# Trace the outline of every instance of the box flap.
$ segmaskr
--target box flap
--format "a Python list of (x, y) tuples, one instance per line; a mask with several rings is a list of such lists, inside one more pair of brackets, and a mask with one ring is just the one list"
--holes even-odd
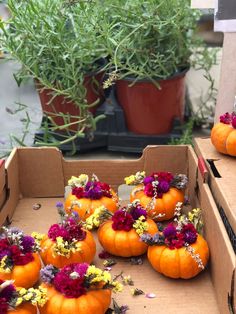
[(196, 141), (194, 146), (198, 156), (202, 156), (206, 161), (206, 165), (210, 173), (209, 180), (209, 184), (213, 195), (219, 208), (223, 209), (232, 228), (236, 232), (236, 172), (236, 158), (218, 153), (215, 149), (211, 142), (210, 138), (199, 138), (194, 140)]
[(0, 196), (4, 188), (6, 183), (5, 174), (5, 161), (0, 159)]
[(235, 255), (231, 244), (220, 216), (212, 196), (209, 188), (207, 184), (201, 183), (203, 184), (199, 184), (199, 195), (201, 207), (203, 211), (203, 217), (205, 224), (204, 235), (208, 242), (210, 248), (211, 270), (213, 283), (215, 288), (220, 309), (222, 313), (229, 313), (229, 307), (228, 303), (232, 293), (232, 280), (235, 269)]

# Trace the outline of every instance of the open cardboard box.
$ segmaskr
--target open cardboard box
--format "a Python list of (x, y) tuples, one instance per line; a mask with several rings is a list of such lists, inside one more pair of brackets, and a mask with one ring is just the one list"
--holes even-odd
[[(233, 293), (233, 279), (235, 268), (235, 256), (230, 242), (207, 183), (203, 179), (198, 168), (197, 158), (192, 148), (188, 146), (150, 146), (145, 149), (141, 158), (136, 160), (98, 160), (68, 161), (64, 160), (59, 150), (52, 148), (19, 148), (14, 150), (5, 164), (1, 162), (0, 175), (0, 197), (2, 204), (0, 215), (0, 224), (11, 221), (13, 225), (18, 226), (28, 233), (33, 231), (46, 232), (51, 224), (59, 220), (55, 208), (55, 203), (63, 199), (65, 185), (70, 177), (82, 173), (90, 174), (95, 173), (101, 181), (109, 182), (116, 190), (123, 182), (124, 177), (141, 170), (145, 170), (147, 174), (153, 171), (170, 171), (174, 173), (186, 173), (189, 178), (189, 184), (186, 193), (193, 207), (200, 206), (203, 211), (203, 216), (205, 223), (205, 237), (209, 243), (211, 257), (207, 269), (195, 278), (188, 280), (175, 280), (164, 277), (153, 270), (144, 257), (144, 265), (131, 265), (128, 259), (117, 258), (118, 263), (112, 268), (112, 272), (115, 276), (124, 270), (124, 275), (131, 275), (136, 287), (147, 293), (152, 292), (156, 294), (156, 298), (150, 300), (143, 295), (132, 297), (129, 291), (130, 287), (125, 287), (123, 292), (114, 296), (120, 305), (127, 304), (130, 309), (127, 313), (163, 313), (202, 314), (233, 313), (235, 301)], [(32, 208), (35, 203), (41, 204), (41, 208), (37, 211)], [(102, 261), (96, 257), (94, 262), (98, 266), (102, 266)], [(101, 250), (98, 244), (97, 251)]]
[(208, 176), (208, 183), (222, 218), (225, 224), (235, 252), (236, 252), (236, 180), (235, 182), (236, 174), (236, 158), (226, 155), (217, 152), (215, 148), (212, 144), (210, 138), (199, 138), (195, 140), (195, 149), (198, 155), (202, 157), (205, 162), (209, 175)]

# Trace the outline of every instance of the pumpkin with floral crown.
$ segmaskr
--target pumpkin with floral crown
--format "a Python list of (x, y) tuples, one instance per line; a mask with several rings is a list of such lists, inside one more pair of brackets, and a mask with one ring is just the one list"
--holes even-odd
[(60, 268), (71, 263), (75, 262), (80, 263), (85, 262), (90, 263), (93, 261), (96, 251), (96, 246), (95, 241), (91, 232), (83, 228), (83, 222), (80, 220), (77, 212), (73, 212), (69, 215), (65, 213), (62, 203), (58, 202), (56, 205), (58, 209), (61, 218), (61, 222), (53, 225), (49, 229), (47, 235), (43, 235), (35, 234), (33, 235), (39, 240), (41, 248), (40, 254), (44, 264), (51, 264), (55, 266)]
[(43, 306), (47, 299), (47, 292), (45, 288), (39, 287), (39, 289), (30, 288), (28, 289), (15, 287), (13, 284), (13, 281), (9, 280), (6, 281), (0, 280), (0, 314), (37, 314), (37, 306)]
[(39, 252), (40, 248), (33, 237), (26, 235), (19, 229), (14, 227), (10, 228), (2, 227), (2, 232), (0, 240), (0, 280), (14, 280), (14, 284), (19, 287), (27, 288), (31, 287), (38, 281), (39, 277), (39, 273), (41, 266), (40, 258), (37, 252)]
[(71, 187), (71, 191), (66, 198), (65, 203), (65, 209), (68, 214), (72, 211), (76, 211), (79, 215), (82, 220), (84, 220), (92, 214), (94, 213), (95, 209), (101, 206), (105, 206), (109, 211), (114, 212), (118, 209), (118, 196), (110, 186), (106, 183), (99, 181), (95, 175), (93, 175), (90, 181), (88, 175), (82, 174), (78, 177), (72, 176), (72, 178), (68, 181), (68, 185)]
[(236, 113), (232, 112), (231, 114), (227, 112), (223, 115), (220, 116), (220, 122), (216, 123), (212, 129), (211, 132), (211, 141), (212, 143), (215, 147), (218, 152), (232, 156), (236, 156)]
[(48, 301), (44, 306), (40, 308), (40, 314), (49, 314), (53, 313), (60, 314), (78, 314), (82, 313), (91, 314), (104, 314), (109, 307), (111, 300), (111, 294), (112, 290), (115, 292), (121, 291), (122, 285), (118, 282), (112, 280), (111, 275), (108, 271), (104, 271), (92, 265), (90, 266), (86, 263), (74, 263), (66, 266), (61, 269), (59, 269), (51, 265), (48, 265), (44, 268), (41, 271), (42, 286), (47, 288), (48, 295)]
[(131, 185), (137, 185), (132, 191), (130, 195), (130, 199), (131, 203), (134, 199), (139, 199), (140, 203), (147, 211), (149, 217), (156, 221), (168, 220), (174, 217), (176, 204), (184, 201), (184, 191), (186, 187), (188, 180), (185, 174), (180, 174), (174, 175), (169, 172), (153, 172), (150, 176), (146, 176), (144, 171), (142, 172), (138, 172), (134, 175), (125, 178), (126, 184)]

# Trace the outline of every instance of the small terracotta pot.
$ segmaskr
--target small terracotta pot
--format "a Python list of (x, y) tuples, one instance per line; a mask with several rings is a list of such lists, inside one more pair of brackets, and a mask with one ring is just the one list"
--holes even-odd
[[(52, 98), (52, 90), (48, 89), (43, 89), (42, 91), (42, 86), (36, 81), (36, 87), (38, 91), (41, 103), (42, 110), (47, 116), (51, 117), (56, 124), (60, 126), (65, 124), (63, 117), (58, 116), (58, 113), (62, 113), (66, 115), (76, 116), (80, 116), (80, 109), (72, 102), (66, 99), (63, 95), (56, 96), (50, 104), (49, 103)], [(105, 98), (102, 86), (104, 75), (103, 71), (96, 74), (92, 73), (85, 76), (84, 79), (84, 86), (87, 90), (86, 97), (88, 104), (91, 104), (98, 100), (99, 100), (98, 104), (88, 109), (93, 115), (100, 104), (101, 105)], [(75, 131), (78, 129), (78, 125), (76, 124), (69, 127), (69, 129)], [(70, 118), (70, 122), (76, 122), (77, 118)]]
[(162, 134), (169, 133), (171, 130), (174, 118), (178, 118), (183, 121), (184, 115), (185, 83), (185, 78), (186, 70), (178, 74), (165, 80), (158, 81), (157, 83), (161, 86), (159, 90), (150, 80), (139, 80), (132, 86), (130, 86), (134, 79), (128, 78), (117, 81), (116, 86), (116, 95), (119, 103), (124, 110), (127, 126), (130, 131), (139, 134)]

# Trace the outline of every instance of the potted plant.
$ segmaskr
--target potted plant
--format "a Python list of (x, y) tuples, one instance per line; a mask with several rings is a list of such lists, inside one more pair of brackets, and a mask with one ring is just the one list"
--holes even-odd
[(109, 20), (111, 13), (114, 27), (110, 27), (109, 38), (113, 39), (107, 41), (108, 50), (112, 52), (110, 62), (111, 69), (110, 78), (106, 81), (105, 86), (109, 86), (115, 78), (116, 81), (116, 96), (124, 111), (128, 128), (132, 132), (144, 134), (162, 134), (170, 131), (175, 117), (183, 121), (184, 113), (185, 87), (185, 75), (190, 65), (190, 58), (195, 50), (195, 57), (194, 62), (196, 63), (196, 55), (202, 66), (202, 58), (208, 62), (212, 61), (196, 49), (199, 45), (199, 40), (194, 34), (199, 16), (198, 11), (190, 9), (190, 1), (172, 0), (165, 1), (161, 0), (125, 0), (111, 1), (105, 1)]
[(21, 80), (29, 76), (34, 78), (40, 97), (44, 114), (48, 116), (55, 129), (61, 129), (74, 130), (78, 136), (94, 129), (98, 118), (92, 117), (96, 107), (105, 99), (101, 86), (106, 66), (105, 60), (107, 53), (103, 44), (103, 33), (99, 33), (96, 27), (97, 19), (102, 18), (96, 12), (95, 7), (83, 1), (49, 0), (39, 0), (19, 1), (9, 0), (8, 5), (11, 16), (7, 23), (1, 23), (1, 28), (3, 32), (2, 44), (12, 57), (21, 63), (22, 67), (20, 71), (16, 76), (17, 82), (21, 84)]

